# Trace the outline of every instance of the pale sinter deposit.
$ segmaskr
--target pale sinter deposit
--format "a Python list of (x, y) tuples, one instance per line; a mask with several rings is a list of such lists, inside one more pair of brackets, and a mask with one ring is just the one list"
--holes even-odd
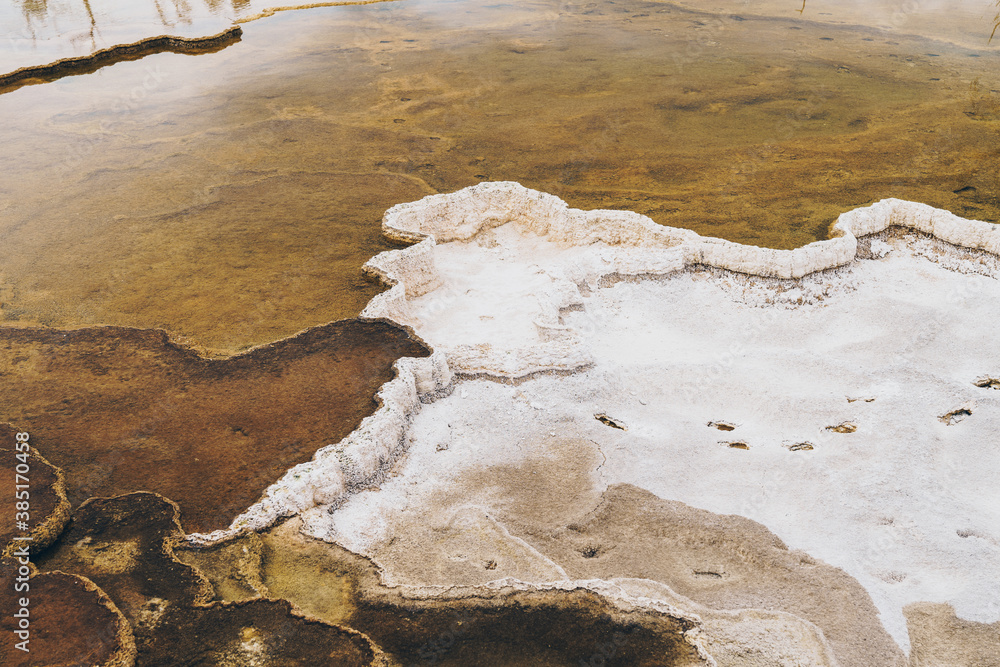
[[(429, 359), (399, 361), (399, 376), (382, 388), (382, 408), (342, 443), (319, 450), (314, 461), (295, 468), (227, 531), (191, 539), (212, 542), (301, 511), (307, 532), (375, 558), (390, 585), (480, 584), (505, 577), (536, 583), (580, 579), (557, 554), (566, 531), (601, 506), (601, 492), (614, 484), (631, 484), (663, 499), (759, 522), (789, 546), (851, 575), (867, 590), (889, 635), (905, 650), (910, 647), (903, 607), (916, 602), (948, 603), (965, 620), (988, 624), (1000, 618), (1000, 493), (993, 482), (1000, 468), (1000, 395), (994, 391), (1000, 367), (994, 332), (1000, 307), (1000, 229), (907, 201), (889, 200), (842, 215), (830, 239), (789, 252), (742, 246), (659, 225), (628, 211), (573, 211), (556, 198), (509, 183), (490, 183), (392, 208), (383, 223), (388, 235), (421, 242), (404, 250), (382, 253), (367, 266), (395, 286), (373, 300), (363, 315), (407, 324), (436, 351)], [(663, 576), (660, 581), (715, 609), (753, 607), (752, 598), (721, 597)], [(842, 627), (822, 627), (842, 664), (863, 664)], [(718, 591), (740, 582), (721, 562), (687, 574), (716, 581)], [(630, 549), (630, 538), (595, 546), (582, 556), (600, 562), (601, 550)], [(556, 493), (541, 497), (528, 479), (561, 479)], [(518, 484), (505, 483), (499, 469), (530, 471)], [(397, 550), (402, 543), (421, 556), (408, 565)], [(788, 598), (823, 594), (789, 590)], [(586, 471), (567, 476), (573, 464)]]

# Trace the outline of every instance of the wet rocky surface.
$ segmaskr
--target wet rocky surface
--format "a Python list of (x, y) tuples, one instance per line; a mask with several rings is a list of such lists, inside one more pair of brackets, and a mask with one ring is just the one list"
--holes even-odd
[[(691, 640), (696, 637), (722, 665), (781, 664), (785, 658), (825, 665), (837, 664), (825, 647), (824, 634), (843, 665), (865, 665), (876, 654), (882, 664), (906, 664), (879, 627), (864, 590), (840, 571), (787, 548), (761, 525), (740, 517), (718, 515), (659, 498), (630, 485), (616, 485), (600, 494), (569, 495), (566, 485), (585, 482), (591, 459), (585, 456), (558, 481), (539, 479), (530, 470), (484, 471), (499, 482), (525, 486), (541, 503), (506, 505), (496, 515), (561, 566), (569, 578), (607, 578), (616, 594), (661, 601), (658, 609), (617, 602), (594, 591), (576, 587), (538, 588), (507, 580), (485, 586), (461, 584), (444, 587), (386, 587), (383, 572), (372, 560), (302, 534), (299, 518), (207, 549), (185, 545), (176, 503), (147, 491), (89, 500), (76, 510), (69, 527), (32, 567), (32, 653), (29, 662), (5, 645), (4, 665), (82, 664), (121, 667), (133, 665), (504, 665), (707, 665)], [(959, 620), (947, 605), (920, 604), (906, 609), (917, 664), (977, 665), (992, 658), (991, 626)], [(581, 514), (559, 497), (597, 502), (593, 510)], [(410, 552), (414, 561), (433, 567), (434, 549)], [(4, 585), (13, 585), (18, 563), (3, 561)], [(13, 621), (13, 608), (4, 610), (5, 625)]]

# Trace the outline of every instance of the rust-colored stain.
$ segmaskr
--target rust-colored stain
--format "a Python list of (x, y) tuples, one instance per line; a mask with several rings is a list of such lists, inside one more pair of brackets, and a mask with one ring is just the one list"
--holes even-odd
[(185, 527), (196, 532), (225, 527), (289, 468), (310, 459), (318, 448), (342, 439), (376, 408), (375, 392), (393, 376), (392, 363), (401, 356), (426, 356), (427, 349), (401, 329), (383, 322), (346, 320), (315, 328), (233, 358), (210, 360), (171, 342), (163, 331), (111, 327), (64, 331), (37, 329), (0, 329), (0, 421), (9, 421), (31, 434), (31, 442), (66, 472), (68, 497), (74, 506), (93, 496), (111, 496), (138, 490), (154, 491), (179, 500)]

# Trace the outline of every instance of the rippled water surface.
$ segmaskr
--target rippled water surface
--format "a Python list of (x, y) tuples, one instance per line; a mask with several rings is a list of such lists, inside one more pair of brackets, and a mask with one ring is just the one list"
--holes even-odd
[[(359, 312), (379, 287), (362, 278), (360, 264), (388, 246), (378, 231), (381, 214), (394, 204), (488, 180), (512, 180), (558, 195), (575, 207), (634, 209), (664, 223), (747, 243), (789, 248), (822, 238), (839, 212), (889, 196), (923, 201), (971, 218), (999, 219), (1000, 89), (997, 43), (988, 41), (997, 7), (992, 3), (750, 3), (722, 0), (689, 5), (636, 1), (486, 3), (454, 0), (401, 1), (293, 11), (245, 24), (242, 40), (214, 53), (195, 56), (163, 53), (0, 94), (3, 152), (0, 158), (0, 318), (5, 325), (75, 326), (101, 323), (161, 328), (208, 351), (228, 353)], [(94, 34), (108, 35), (135, 18), (157, 34), (180, 25), (198, 34), (204, 15), (226, 21), (259, 12), (265, 5), (171, 4), (153, 12), (140, 3), (92, 9)], [(88, 42), (74, 26), (89, 16), (85, 4), (3, 1), (4, 29), (37, 31), (33, 42)]]

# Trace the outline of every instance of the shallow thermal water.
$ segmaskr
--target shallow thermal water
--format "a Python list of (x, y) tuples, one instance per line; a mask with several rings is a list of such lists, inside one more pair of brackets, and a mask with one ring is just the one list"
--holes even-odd
[(379, 288), (359, 277), (358, 266), (386, 246), (377, 223), (389, 205), (489, 180), (513, 180), (559, 196), (575, 207), (635, 209), (659, 222), (747, 243), (790, 248), (823, 237), (838, 213), (889, 195), (922, 201), (974, 219), (997, 220), (1000, 89), (997, 45), (988, 43), (989, 8), (940, 14), (945, 39), (965, 25), (963, 37), (950, 42), (907, 33), (922, 13), (884, 31), (884, 16), (840, 12), (826, 17), (820, 5), (774, 11), (764, 4), (735, 18), (732, 6), (717, 15), (654, 2), (478, 4), (437, 0), (285, 12), (247, 25), (241, 42), (203, 56), (160, 54), (0, 95), (4, 152), (0, 159), (0, 319), (5, 324), (159, 326), (201, 347), (224, 354), (357, 313)]
[[(360, 273), (366, 259), (395, 246), (381, 235), (381, 215), (393, 205), (483, 182), (511, 180), (561, 197), (573, 207), (636, 210), (661, 224), (773, 249), (792, 248), (826, 237), (838, 214), (886, 197), (924, 202), (974, 220), (1000, 221), (1000, 40), (992, 39), (1000, 8), (991, 0), (937, 2), (650, 2), (641, 0), (413, 0), (271, 12), (282, 5), (272, 0), (190, 2), (0, 0), (0, 75), (161, 35), (193, 39), (218, 34), (237, 23), (243, 34), (195, 53), (157, 53), (156, 49), (96, 63), (84, 75), (65, 71), (0, 87), (0, 326), (59, 329), (115, 325), (166, 330), (171, 340), (220, 358), (355, 315), (383, 288)], [(299, 366), (257, 363), (270, 353), (254, 353), (218, 365), (178, 352), (156, 335), (99, 329), (72, 337), (98, 340), (94, 353), (60, 340), (61, 333), (10, 331), (4, 365), (13, 379), (3, 417), (37, 433), (36, 444), (67, 472), (71, 501), (138, 488), (158, 489), (179, 503), (186, 530), (209, 529), (224, 524), (285, 469), (339, 438), (374, 408), (372, 390), (404, 347), (419, 347), (399, 333), (323, 348), (294, 359)], [(905, 647), (907, 627), (901, 606), (913, 601), (949, 602), (967, 619), (995, 622), (995, 589), (952, 575), (936, 577), (934, 564), (908, 562), (926, 522), (935, 548), (952, 540), (990, 567), (993, 546), (984, 546), (988, 519), (946, 522), (949, 505), (912, 507), (894, 495), (882, 515), (816, 503), (800, 508), (796, 474), (850, 477), (850, 462), (828, 473), (819, 464), (837, 456), (823, 445), (778, 480), (788, 487), (770, 491), (774, 460), (793, 455), (780, 440), (802, 435), (757, 423), (735, 405), (677, 428), (712, 454), (695, 462), (708, 472), (747, 456), (726, 480), (746, 500), (710, 489), (708, 477), (650, 472), (639, 459), (645, 408), (632, 405), (623, 385), (591, 371), (588, 391), (617, 396), (622, 405), (597, 405), (580, 418), (572, 409), (537, 421), (536, 441), (586, 419), (584, 430), (621, 435), (592, 419), (597, 408), (630, 422), (633, 450), (607, 458), (600, 482), (629, 498), (630, 482), (672, 501), (749, 516), (857, 579), (872, 595), (892, 640)], [(558, 540), (523, 558), (547, 582), (554, 567), (579, 579), (619, 572), (589, 541), (571, 549)], [(418, 450), (409, 464), (461, 455), (462, 438), (432, 443), (462, 393), (428, 410), (418, 425), (433, 451)], [(485, 395), (480, 427), (498, 404), (540, 410), (523, 400), (545, 377), (520, 392), (479, 379), (467, 387)], [(530, 551), (491, 517), (464, 517), (480, 533), (519, 553)], [(707, 420), (727, 419), (754, 436), (747, 448), (720, 446)], [(240, 485), (215, 469), (218, 485), (201, 483), (202, 452), (238, 469)], [(890, 545), (888, 561), (839, 549), (851, 540)], [(940, 479), (913, 474), (908, 487), (949, 495)], [(323, 411), (322, 399), (355, 391), (342, 416)], [(860, 497), (880, 494), (884, 479), (849, 479)], [(439, 630), (432, 624), (406, 639), (416, 654)], [(643, 327), (611, 332), (604, 358)], [(669, 347), (655, 332), (630, 347), (655, 352)], [(979, 473), (974, 452), (943, 472)], [(477, 576), (498, 577), (493, 556), (476, 563)], [(169, 463), (180, 441), (190, 454), (188, 466)], [(349, 378), (330, 369), (355, 363), (362, 368)], [(894, 393), (880, 394), (879, 411), (892, 410)], [(899, 470), (909, 471), (904, 453), (887, 457)], [(404, 470), (386, 492), (415, 481)], [(151, 353), (128, 340), (157, 338)], [(630, 284), (616, 290), (657, 301)], [(187, 421), (211, 413), (211, 420), (187, 429)], [(168, 355), (185, 357), (176, 368), (160, 361)]]

